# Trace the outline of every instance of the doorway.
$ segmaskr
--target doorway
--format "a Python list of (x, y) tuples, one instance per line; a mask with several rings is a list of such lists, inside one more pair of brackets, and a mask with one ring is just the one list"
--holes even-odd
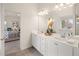
[(8, 54), (8, 56), (16, 52), (20, 51), (20, 13), (11, 11), (6, 11), (5, 14), (4, 25), (5, 23), (4, 27), (4, 31), (5, 41), (5, 55), (7, 56)]

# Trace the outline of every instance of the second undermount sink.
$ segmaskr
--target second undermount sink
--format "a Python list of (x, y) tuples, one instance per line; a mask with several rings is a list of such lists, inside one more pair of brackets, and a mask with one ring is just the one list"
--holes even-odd
[(59, 41), (66, 44), (71, 46), (76, 47), (78, 48), (79, 46), (79, 42), (77, 40), (73, 39), (68, 39), (62, 38), (64, 39), (59, 38), (61, 39), (58, 38)]
[(76, 44), (77, 46), (78, 42), (78, 41), (72, 38), (66, 38), (68, 37), (64, 38), (60, 36), (61, 37), (54, 37), (60, 41), (70, 44)]

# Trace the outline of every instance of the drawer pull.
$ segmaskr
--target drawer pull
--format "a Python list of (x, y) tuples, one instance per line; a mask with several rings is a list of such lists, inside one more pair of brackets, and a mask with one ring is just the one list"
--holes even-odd
[(55, 43), (53, 44), (57, 45), (59, 44)]
[(3, 40), (5, 39), (0, 39)]

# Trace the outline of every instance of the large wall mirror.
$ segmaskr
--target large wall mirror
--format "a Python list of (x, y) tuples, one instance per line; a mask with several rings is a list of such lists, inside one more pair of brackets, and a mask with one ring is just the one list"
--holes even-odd
[(62, 17), (61, 20), (62, 28), (66, 28), (71, 29), (73, 28), (73, 17)]
[(75, 35), (79, 35), (79, 4), (75, 4)]

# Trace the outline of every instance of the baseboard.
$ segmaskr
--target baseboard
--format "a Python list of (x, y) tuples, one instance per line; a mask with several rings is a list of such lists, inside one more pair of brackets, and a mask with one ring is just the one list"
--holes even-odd
[(21, 50), (24, 50), (29, 48), (33, 46), (31, 45), (29, 46), (28, 46), (24, 48), (22, 48), (20, 47)]

